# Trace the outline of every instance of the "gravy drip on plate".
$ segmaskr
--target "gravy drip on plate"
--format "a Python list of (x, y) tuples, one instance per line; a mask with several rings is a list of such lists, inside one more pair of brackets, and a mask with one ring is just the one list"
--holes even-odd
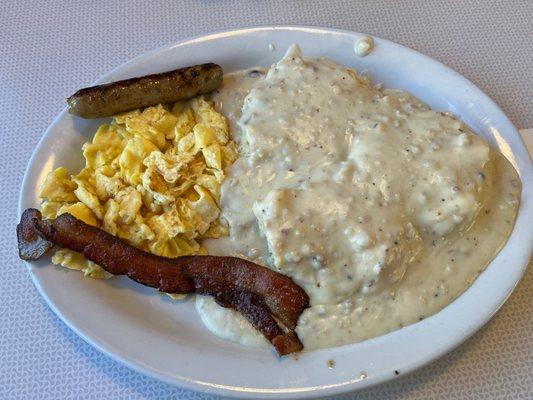
[[(513, 228), (521, 189), (516, 172), (504, 157), (450, 114), (433, 111), (408, 93), (398, 90), (380, 90), (352, 70), (325, 59), (305, 59), (294, 45), (284, 58), (267, 71), (256, 69), (228, 75), (221, 90), (214, 97), (216, 105), (228, 118), (242, 154), (231, 168), (222, 188), (221, 205), (222, 215), (230, 227), (230, 236), (205, 243), (211, 253), (243, 256), (288, 275), (304, 288), (311, 298), (311, 306), (301, 317), (296, 331), (308, 350), (355, 342), (380, 335), (428, 317), (446, 306), (465, 290), (501, 249)], [(197, 307), (206, 325), (217, 335), (247, 345), (261, 345), (267, 342), (235, 313), (217, 306), (212, 300), (198, 297)]]

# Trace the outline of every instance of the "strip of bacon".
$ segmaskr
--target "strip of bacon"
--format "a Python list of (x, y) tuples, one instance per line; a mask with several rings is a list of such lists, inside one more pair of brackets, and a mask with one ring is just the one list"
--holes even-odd
[[(294, 331), (299, 317), (309, 305), (309, 298), (303, 289), (297, 285), (288, 277), (246, 260), (234, 257), (204, 256), (186, 256), (173, 259), (156, 256), (136, 248), (98, 228), (88, 225), (69, 214), (63, 214), (54, 220), (42, 220), (40, 211), (33, 209), (26, 209), (17, 228), (20, 258), (27, 260), (36, 260), (55, 244), (80, 253), (114, 275), (125, 275), (138, 282), (167, 293), (195, 293), (213, 296), (219, 305), (237, 310), (273, 344), (280, 356), (302, 350), (303, 346)], [(277, 321), (281, 322), (286, 329), (281, 328)]]

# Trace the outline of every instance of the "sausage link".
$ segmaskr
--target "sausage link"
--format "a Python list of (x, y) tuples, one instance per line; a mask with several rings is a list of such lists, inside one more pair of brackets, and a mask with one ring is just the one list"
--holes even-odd
[(95, 118), (108, 117), (122, 112), (163, 103), (169, 103), (187, 99), (213, 91), (221, 85), (223, 72), (222, 67), (213, 63), (208, 63), (179, 69), (166, 72), (128, 79), (106, 84), (81, 89), (67, 99), (69, 113), (85, 118)]

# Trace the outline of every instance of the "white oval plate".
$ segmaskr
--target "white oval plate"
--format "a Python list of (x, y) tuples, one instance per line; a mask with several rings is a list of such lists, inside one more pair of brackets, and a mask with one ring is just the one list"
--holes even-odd
[[(530, 225), (533, 220), (533, 172), (528, 154), (516, 130), (500, 109), (483, 93), (463, 77), (438, 62), (405, 47), (377, 38), (375, 50), (364, 59), (356, 56), (352, 47), (362, 34), (331, 29), (299, 27), (265, 27), (222, 32), (176, 43), (143, 55), (119, 67), (98, 81), (102, 83), (209, 61), (221, 64), (226, 72), (258, 65), (267, 66), (279, 59), (290, 44), (298, 42), (306, 56), (324, 56), (359, 70), (368, 69), (374, 81), (386, 86), (406, 89), (439, 110), (451, 110), (502, 151), (520, 173), (523, 184), (522, 201), (516, 225), (509, 242), (487, 269), (463, 295), (439, 313), (418, 323), (374, 339), (355, 344), (301, 354), (297, 359), (290, 357), (280, 359), (271, 351), (245, 348), (217, 338), (203, 326), (191, 300), (175, 302), (160, 294), (122, 277), (106, 281), (83, 279), (79, 272), (53, 267), (47, 259), (28, 265), (33, 281), (50, 306), (63, 321), (88, 342), (113, 358), (147, 375), (190, 389), (238, 397), (269, 398), (307, 398), (344, 393), (373, 385), (412, 371), (451, 350), (487, 322), (509, 296), (523, 272), (531, 251), (533, 235)], [(75, 172), (82, 167), (81, 144), (90, 139), (100, 121), (75, 118), (63, 111), (48, 129), (36, 149), (27, 168), (20, 197), (19, 210), (39, 205), (38, 188), (48, 172), (61, 164)], [(335, 368), (328, 369), (329, 359), (335, 360)], [(274, 44), (275, 50), (269, 50), (269, 44)]]

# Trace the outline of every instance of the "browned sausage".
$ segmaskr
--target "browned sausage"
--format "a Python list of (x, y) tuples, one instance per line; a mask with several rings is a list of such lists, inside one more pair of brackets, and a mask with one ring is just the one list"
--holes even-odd
[(85, 118), (98, 118), (111, 116), (122, 112), (163, 103), (169, 103), (191, 98), (199, 95), (209, 93), (221, 85), (223, 72), (222, 67), (213, 63), (199, 65), (182, 68), (171, 71), (123, 80), (111, 83), (81, 89), (67, 99), (69, 113)]

